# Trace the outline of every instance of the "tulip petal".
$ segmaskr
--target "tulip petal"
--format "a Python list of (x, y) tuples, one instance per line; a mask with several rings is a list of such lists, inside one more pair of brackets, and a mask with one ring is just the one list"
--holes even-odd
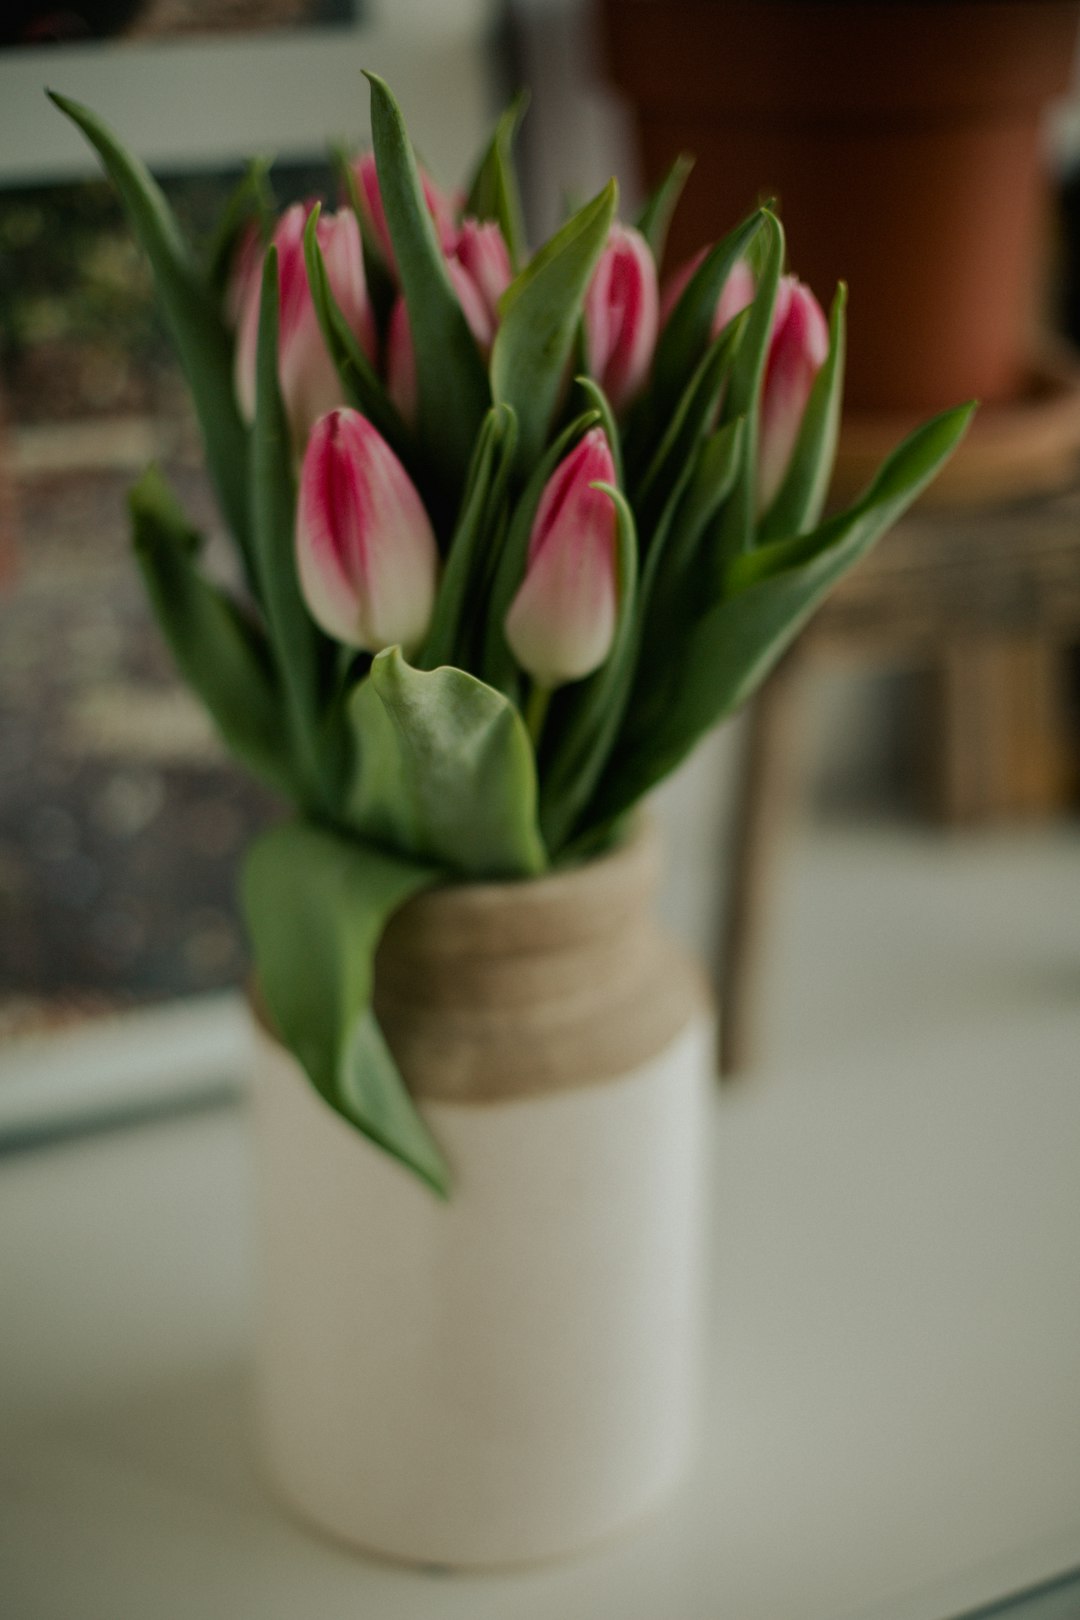
[(643, 386), (652, 358), (659, 328), (659, 299), (656, 266), (642, 233), (617, 223), (612, 225), (606, 245), (584, 298), (584, 318), (588, 367), (618, 411), (628, 405)]
[(813, 383), (827, 357), (829, 348), (828, 324), (812, 292), (792, 277), (783, 277), (778, 290), (772, 337), (762, 390), (757, 473), (757, 512), (766, 511), (780, 488), (793, 453)]
[(551, 687), (582, 678), (600, 666), (610, 652), (617, 617), (616, 514), (610, 495), (592, 485), (613, 480), (614, 472), (610, 451), (600, 429), (592, 429), (557, 469), (543, 492), (531, 533), (526, 574), (510, 606), (505, 625), (506, 638), (520, 666), (543, 686)]
[[(279, 265), (279, 381), (294, 445), (302, 446), (317, 418), (345, 401), (336, 365), (323, 337), (308, 280), (304, 243), (305, 229), (313, 204), (298, 202), (284, 212), (273, 234)], [(319, 216), (316, 232), (334, 299), (366, 355), (373, 360), (377, 349), (377, 334), (365, 282), (359, 228), (351, 211)], [(259, 293), (258, 275), (250, 280), (240, 317), (235, 357), (235, 386), (242, 414), (250, 422), (254, 416)]]
[(302, 592), (313, 617), (327, 633), (346, 644), (373, 652), (397, 643), (410, 652), (424, 637), (432, 616), (438, 559), (435, 537), (419, 496), (396, 456), (370, 423), (356, 411), (341, 408), (321, 418), (311, 435), (302, 468), (297, 517), (297, 562)]
[(510, 256), (500, 228), (495, 222), (481, 222), (474, 219), (465, 219), (458, 234), (453, 256), (468, 274), (480, 294), (489, 316), (492, 334), (497, 324), (499, 300), (512, 279)]
[(378, 338), (374, 315), (366, 286), (361, 238), (358, 224), (352, 210), (345, 209), (336, 213), (320, 214), (316, 229), (317, 240), (324, 259), (331, 291), (350, 328), (356, 336), (367, 358), (374, 363), (377, 358)]

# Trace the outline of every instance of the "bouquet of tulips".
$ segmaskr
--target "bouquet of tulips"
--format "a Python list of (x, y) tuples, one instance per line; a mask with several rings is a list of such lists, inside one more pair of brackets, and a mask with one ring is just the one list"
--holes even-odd
[(374, 953), (388, 916), (426, 884), (531, 877), (598, 852), (619, 837), (629, 811), (709, 730), (748, 698), (831, 586), (912, 502), (960, 441), (971, 408), (943, 413), (901, 444), (854, 506), (821, 520), (837, 437), (844, 359), (844, 288), (826, 318), (810, 291), (785, 272), (782, 225), (764, 206), (658, 287), (664, 233), (689, 165), (680, 160), (632, 226), (618, 223), (614, 181), (533, 254), (526, 249), (511, 150), (520, 102), (502, 116), (464, 199), (445, 196), (418, 164), (389, 88), (370, 74), (373, 154), (339, 157), (342, 191), (336, 212), (301, 203), (273, 218), (264, 164), (250, 170), (204, 263), (190, 251), (151, 176), (87, 109), (55, 97), (99, 152), (148, 254), (203, 428), (208, 466), (239, 555), (238, 585), (225, 590), (200, 567), (200, 542), (155, 469), (130, 494), (136, 550), (153, 604), (180, 667), (237, 756), (296, 805), (296, 817), (265, 834), (250, 853), (243, 887), (260, 989), (271, 1019), (322, 1095), (354, 1125), (444, 1193), (448, 1171), (401, 1081), (370, 1008)]

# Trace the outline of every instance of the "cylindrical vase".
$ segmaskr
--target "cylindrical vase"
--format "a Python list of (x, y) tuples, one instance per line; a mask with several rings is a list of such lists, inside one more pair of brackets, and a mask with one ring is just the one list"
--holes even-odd
[(257, 1380), (263, 1449), (275, 1487), (307, 1520), (357, 1546), (402, 1560), (463, 1566), (497, 1566), (557, 1557), (617, 1531), (655, 1506), (685, 1472), (696, 1428), (708, 1096), (715, 1048), (711, 1007), (699, 973), (650, 917), (658, 863), (654, 834), (644, 829), (620, 849), (576, 869), (529, 882), (447, 886), (413, 899), (390, 924), (377, 957), (375, 1011), (408, 1086), (450, 1165), (454, 1184), (445, 1204), (336, 1114), (312, 1088), (292, 1057), (263, 1031), (254, 1097), (263, 1266)]

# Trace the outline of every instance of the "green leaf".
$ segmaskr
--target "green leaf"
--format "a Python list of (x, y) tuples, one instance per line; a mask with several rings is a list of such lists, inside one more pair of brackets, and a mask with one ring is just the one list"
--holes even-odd
[(545, 486), (558, 464), (584, 434), (602, 420), (599, 410), (591, 410), (582, 414), (566, 427), (535, 466), (514, 511), (498, 562), (488, 611), (482, 673), (487, 682), (508, 694), (516, 693), (518, 681), (517, 665), (506, 641), (504, 627), (507, 613), (524, 576), (531, 528)]
[(479, 163), (470, 186), (465, 206), (465, 215), (498, 223), (515, 269), (520, 267), (527, 256), (523, 213), (513, 153), (514, 137), (530, 102), (528, 92), (522, 89), (500, 117), (488, 145)]
[(491, 354), (491, 376), (494, 399), (513, 406), (520, 425), (519, 465), (532, 468), (541, 452), (560, 398), (579, 323), (584, 295), (607, 238), (617, 203), (617, 187), (613, 180), (599, 195), (573, 216), (532, 259), (503, 295), (500, 305), (501, 322)]
[(758, 428), (761, 393), (769, 346), (777, 293), (784, 260), (784, 232), (776, 216), (765, 209), (760, 250), (760, 267), (754, 300), (747, 314), (745, 331), (736, 356), (723, 409), (724, 422), (741, 416), (745, 421), (742, 444), (742, 464), (721, 518), (716, 548), (717, 578), (726, 558), (750, 549), (754, 540), (757, 473)]
[(765, 212), (758, 209), (710, 250), (687, 284), (664, 326), (658, 341), (649, 390), (645, 403), (651, 434), (657, 438), (664, 432), (684, 391), (687, 378), (693, 374), (710, 345), (712, 328), (718, 300), (734, 264), (746, 256), (751, 244), (764, 224)]
[(408, 666), (397, 647), (380, 652), (348, 703), (362, 765), (347, 812), (361, 836), (470, 877), (533, 877), (547, 865), (537, 822), (537, 788), (534, 755), (519, 711), (506, 697), (464, 671), (449, 666), (423, 672)]
[(200, 542), (158, 471), (150, 467), (129, 494), (135, 551), (155, 613), (180, 671), (205, 706), (232, 753), (277, 791), (292, 796), (295, 785), (283, 726), (284, 698), (274, 671), (271, 651), (262, 633), (232, 601), (200, 574), (195, 561)]
[(485, 584), (492, 560), (491, 552), (505, 505), (506, 489), (516, 446), (516, 422), (511, 408), (497, 405), (488, 413), (478, 441), (462, 510), (453, 537), (437, 595), (431, 626), (416, 665), (428, 671), (442, 664), (466, 662), (465, 652), (477, 613), (485, 597)]
[(638, 591), (638, 621), (635, 652), (631, 667), (631, 703), (636, 731), (648, 732), (654, 725), (662, 730), (666, 722), (664, 683), (657, 679), (653, 660), (640, 658), (641, 648), (671, 648), (676, 659), (686, 627), (700, 617), (711, 600), (713, 574), (708, 527), (728, 496), (741, 463), (742, 419), (735, 419), (708, 437), (679, 473), (651, 539)]
[(254, 952), (258, 984), (274, 1027), (301, 1064), (317, 1091), (335, 1110), (370, 1139), (417, 1174), (442, 1198), (449, 1194), (449, 1169), (408, 1093), (371, 1011), (375, 953), (388, 919), (409, 898), (438, 879), (434, 870), (302, 823), (290, 823), (265, 833), (250, 850), (244, 871), (243, 900)]
[(599, 383), (588, 375), (578, 375), (574, 380), (576, 386), (585, 396), (586, 408), (596, 410), (611, 452), (616, 474), (615, 482), (622, 489), (625, 482), (621, 436), (611, 404)]
[(673, 490), (671, 504), (662, 516), (648, 553), (641, 591), (642, 612), (648, 615), (646, 638), (665, 642), (702, 611), (702, 592), (711, 581), (712, 567), (702, 565), (700, 551), (706, 531), (729, 495), (742, 462), (743, 418), (725, 424), (704, 440), (686, 466), (686, 475)]
[(566, 689), (567, 704), (556, 750), (543, 774), (541, 786), (541, 826), (548, 847), (554, 858), (572, 833), (603, 772), (622, 720), (624, 708), (631, 688), (638, 646), (635, 628), (637, 597), (638, 542), (633, 512), (623, 494), (612, 485), (598, 483), (593, 486), (608, 494), (616, 508), (619, 614), (611, 649), (606, 661), (591, 677)]
[(789, 468), (770, 509), (757, 526), (757, 544), (799, 534), (818, 523), (826, 498), (834, 464), (840, 421), (844, 372), (846, 287), (842, 282), (837, 288), (830, 316), (830, 343), (827, 357), (813, 384)]
[(694, 369), (634, 497), (642, 533), (647, 544), (651, 539), (652, 531), (675, 483), (696, 454), (697, 448), (711, 429), (740, 352), (745, 322), (740, 314), (708, 346)]
[(813, 533), (781, 539), (731, 560), (726, 577), (726, 594), (741, 592), (762, 581), (817, 562), (823, 556), (832, 556), (839, 546), (855, 545), (858, 556), (898, 519), (936, 475), (962, 439), (976, 407), (973, 402), (944, 411), (917, 428), (890, 453), (861, 497), (847, 510), (834, 516)]
[(278, 372), (279, 286), (276, 248), (271, 246), (264, 259), (260, 304), (256, 372), (256, 415), (252, 438), (250, 503), (254, 522), (255, 569), (277, 663), (284, 685), (294, 758), (302, 764), (306, 788), (305, 799), (315, 808), (331, 809), (339, 758), (335, 758), (330, 739), (321, 727), (321, 694), (326, 666), (333, 656), (330, 644), (309, 615), (300, 590), (295, 551), (296, 499), (289, 428), (279, 389)]
[(316, 232), (322, 205), (316, 204), (308, 217), (303, 240), (305, 261), (312, 300), (322, 336), (336, 368), (347, 400), (369, 419), (407, 467), (416, 470), (410, 433), (386, 392), (385, 388), (334, 298)]
[(123, 203), (138, 240), (150, 260), (158, 296), (192, 394), (204, 441), (207, 461), (224, 514), (249, 570), (251, 565), (250, 532), (246, 482), (248, 437), (234, 397), (232, 342), (224, 326), (213, 289), (201, 279), (162, 192), (143, 165), (125, 149), (109, 129), (90, 110), (65, 97), (49, 91), (52, 102), (78, 126), (98, 154)]
[(636, 222), (638, 229), (645, 238), (652, 252), (655, 261), (658, 267), (663, 259), (670, 222), (694, 163), (693, 155), (683, 153), (678, 155), (664, 179), (648, 199), (640, 212)]
[(260, 158), (252, 161), (227, 201), (210, 243), (207, 255), (207, 281), (214, 291), (220, 307), (232, 267), (232, 259), (241, 233), (250, 222), (257, 223), (264, 244), (269, 237), (273, 219), (273, 198), (268, 179), (270, 160)]
[(649, 671), (657, 686), (657, 699), (622, 744), (618, 767), (604, 784), (589, 814), (600, 822), (629, 808), (640, 796), (678, 765), (705, 731), (738, 708), (760, 684), (834, 584), (908, 508), (952, 454), (966, 430), (974, 407), (968, 405), (943, 413), (917, 430), (889, 457), (865, 494), (851, 509), (828, 522), (814, 534), (773, 544), (732, 560), (729, 572), (729, 594), (683, 631), (676, 658)]
[(429, 453), (445, 497), (455, 508), (466, 476), (476, 437), (491, 399), (483, 362), (451, 283), (423, 195), (416, 162), (397, 103), (382, 78), (366, 72), (371, 88), (372, 132), (381, 193), (411, 327), (416, 357), (421, 442)]

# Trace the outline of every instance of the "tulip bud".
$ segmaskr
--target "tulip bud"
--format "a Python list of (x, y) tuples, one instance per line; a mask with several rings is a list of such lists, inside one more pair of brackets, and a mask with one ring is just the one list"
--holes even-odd
[[(310, 208), (298, 203), (285, 211), (272, 237), (278, 252), (279, 290), (279, 383), (295, 446), (302, 446), (316, 418), (343, 401), (337, 370), (323, 340), (307, 280), (303, 238)], [(344, 211), (320, 216), (316, 230), (332, 294), (367, 356), (373, 360), (377, 351), (377, 332), (366, 288), (359, 231), (354, 214)], [(254, 419), (261, 276), (255, 275), (249, 283), (241, 316), (235, 360), (237, 395), (245, 420)]]
[[(710, 338), (715, 339), (736, 315), (752, 303), (755, 292), (755, 284), (752, 270), (745, 260), (739, 259), (734, 263), (721, 289), (714, 312), (710, 330)], [(704, 247), (672, 274), (665, 286), (661, 305), (660, 326), (665, 325), (681, 296), (709, 250)]]
[(607, 243), (586, 292), (583, 307), (588, 369), (604, 390), (616, 411), (628, 405), (646, 380), (658, 332), (658, 287), (655, 263), (645, 238), (635, 229), (617, 223), (612, 226)]
[[(374, 153), (368, 152), (356, 160), (353, 165), (357, 196), (364, 223), (376, 243), (388, 269), (396, 275), (396, 259), (383, 203)], [(419, 172), (423, 195), (434, 224), (440, 247), (444, 254), (452, 250), (456, 234), (453, 204), (422, 167)]]
[(467, 218), (462, 223), (456, 242), (453, 257), (467, 274), (478, 291), (490, 318), (492, 334), (497, 326), (499, 300), (512, 279), (512, 269), (507, 247), (498, 224)]
[(761, 398), (757, 474), (757, 508), (759, 515), (769, 509), (783, 482), (797, 441), (813, 383), (829, 352), (828, 322), (811, 290), (792, 276), (784, 276), (779, 284)]
[(347, 408), (331, 411), (315, 424), (304, 456), (298, 498), (296, 545), (301, 592), (314, 619), (332, 638), (371, 653), (396, 644), (407, 655), (421, 643), (431, 621), (439, 560), (435, 537), (421, 499), (397, 457), (372, 425), (356, 411)]
[(525, 576), (508, 611), (505, 626), (506, 639), (519, 665), (543, 687), (550, 688), (585, 677), (603, 664), (611, 649), (617, 618), (617, 520), (614, 504), (607, 494), (590, 486), (599, 481), (614, 484), (615, 474), (611, 453), (601, 428), (591, 429), (554, 471), (540, 499), (530, 536)]

